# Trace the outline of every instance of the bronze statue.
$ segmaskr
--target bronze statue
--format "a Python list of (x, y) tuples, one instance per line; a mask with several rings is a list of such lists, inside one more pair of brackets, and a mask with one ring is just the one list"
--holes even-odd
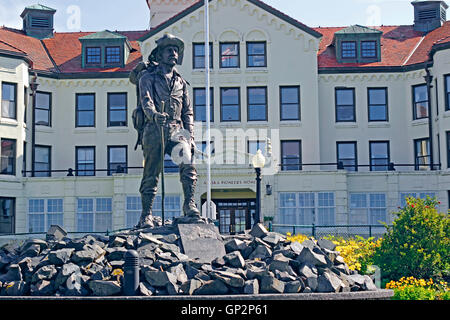
[(175, 69), (176, 64), (182, 65), (184, 49), (184, 44), (182, 40), (168, 33), (156, 41), (157, 47), (152, 51), (148, 62), (140, 63), (130, 75), (130, 81), (138, 85), (138, 107), (133, 114), (133, 122), (139, 134), (137, 145), (142, 144), (144, 159), (144, 170), (140, 188), (142, 204), (142, 212), (137, 228), (153, 227), (152, 206), (157, 193), (157, 186), (160, 173), (163, 175), (164, 154), (170, 154), (172, 158), (176, 157), (179, 163), (180, 175), (184, 196), (183, 212), (185, 216), (200, 218), (200, 213), (195, 204), (194, 195), (197, 179), (197, 173), (193, 163), (193, 153), (195, 149), (193, 128), (194, 124), (192, 107), (187, 88), (188, 84)]

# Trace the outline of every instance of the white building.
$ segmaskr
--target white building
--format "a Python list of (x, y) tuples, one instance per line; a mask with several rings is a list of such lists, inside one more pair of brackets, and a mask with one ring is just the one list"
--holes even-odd
[[(414, 24), (405, 26), (310, 28), (258, 0), (211, 0), (210, 5), (211, 76), (213, 144), (215, 151), (212, 167), (212, 199), (216, 203), (221, 232), (238, 232), (252, 224), (256, 196), (255, 173), (249, 162), (249, 155), (267, 147), (266, 138), (271, 139), (272, 151), (263, 174), (262, 214), (277, 224), (302, 225), (341, 225), (390, 223), (394, 217), (390, 214), (403, 204), (405, 195), (438, 197), (441, 212), (448, 210), (450, 183), (450, 24), (445, 17), (447, 6), (444, 1), (414, 1)], [(134, 150), (137, 135), (130, 116), (136, 105), (136, 88), (128, 81), (129, 72), (152, 51), (156, 39), (168, 32), (185, 40), (184, 64), (177, 69), (191, 85), (191, 96), (196, 118), (196, 139), (200, 149), (205, 139), (205, 98), (203, 1), (153, 1), (151, 30), (120, 32), (104, 31), (96, 32), (60, 33), (53, 30), (53, 9), (38, 4), (23, 10), (24, 30), (0, 27), (0, 52), (1, 112), (0, 233), (45, 232), (51, 224), (59, 224), (72, 233), (113, 230), (135, 225), (140, 211), (139, 187), (142, 171), (142, 150)], [(181, 215), (182, 192), (176, 168), (168, 160), (166, 170), (166, 217)], [(206, 200), (206, 165), (199, 163), (198, 206)], [(38, 84), (36, 99), (30, 96), (34, 73)], [(154, 209), (156, 215), (160, 207), (158, 202)], [(119, 165), (125, 172), (117, 173)]]

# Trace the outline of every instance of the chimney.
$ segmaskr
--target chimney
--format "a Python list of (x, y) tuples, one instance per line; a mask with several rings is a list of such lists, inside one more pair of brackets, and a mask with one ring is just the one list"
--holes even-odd
[(54, 15), (56, 10), (40, 4), (35, 4), (37, 5), (32, 5), (25, 8), (20, 17), (23, 19), (23, 31), (28, 35), (40, 39), (50, 38), (53, 37)]
[(416, 0), (410, 3), (414, 6), (414, 30), (423, 32), (427, 33), (432, 31), (437, 28), (441, 27), (446, 20), (446, 11), (448, 7), (445, 1), (420, 0)]
[(150, 11), (150, 18), (149, 29), (153, 28), (161, 24), (185, 9), (198, 2), (200, 0), (167, 0), (163, 1), (159, 0), (145, 0)]

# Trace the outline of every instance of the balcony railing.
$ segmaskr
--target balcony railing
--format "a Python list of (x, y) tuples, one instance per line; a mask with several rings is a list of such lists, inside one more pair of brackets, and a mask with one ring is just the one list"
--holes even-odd
[[(391, 162), (387, 164), (360, 164), (347, 166), (342, 162), (338, 162), (336, 163), (297, 163), (281, 164), (277, 165), (281, 168), (281, 172), (298, 172), (321, 171), (333, 171), (346, 170), (346, 167), (358, 168), (357, 172), (389, 172), (398, 171), (402, 172), (413, 171), (422, 171), (425, 169), (430, 170), (432, 166), (434, 170), (441, 170), (442, 164), (421, 164), (420, 167), (416, 164), (395, 163)], [(106, 173), (105, 175), (118, 173), (119, 174), (129, 174), (131, 170), (143, 170), (143, 166), (119, 166), (114, 169), (73, 169), (73, 168), (54, 170), (35, 170), (34, 173), (39, 175), (45, 173), (49, 174), (50, 177), (54, 173), (63, 173), (67, 176), (71, 176), (90, 177), (81, 173), (85, 172)], [(178, 173), (178, 166), (172, 163), (165, 161), (165, 173)], [(31, 177), (33, 172), (29, 170), (26, 171), (22, 170), (23, 177)], [(377, 167), (381, 167), (388, 170), (373, 170)], [(228, 167), (234, 164), (224, 164)], [(354, 172), (356, 170), (349, 170), (350, 172)], [(248, 168), (252, 168), (250, 164)]]

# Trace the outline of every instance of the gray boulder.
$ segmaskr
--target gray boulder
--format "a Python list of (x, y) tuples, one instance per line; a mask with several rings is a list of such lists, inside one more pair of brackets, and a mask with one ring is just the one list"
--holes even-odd
[(263, 293), (283, 293), (284, 291), (285, 284), (281, 281), (272, 276), (263, 276), (261, 280), (260, 288), (260, 292)]
[(52, 265), (61, 265), (65, 264), (70, 261), (71, 256), (75, 249), (71, 248), (63, 248), (65, 249), (60, 249), (55, 251), (51, 251), (48, 256), (48, 259)]
[(195, 279), (190, 279), (182, 284), (180, 287), (180, 291), (182, 294), (189, 295), (193, 295), (195, 291), (196, 290), (202, 286), (203, 282), (199, 280)]
[(152, 296), (156, 292), (155, 288), (154, 288), (148, 284), (144, 282), (140, 282), (138, 290), (139, 293), (144, 296)]
[(194, 291), (194, 295), (223, 295), (228, 293), (229, 291), (228, 287), (224, 283), (223, 281), (216, 279), (214, 280), (210, 280), (203, 283), (202, 286)]
[(31, 283), (35, 283), (42, 280), (50, 280), (54, 278), (57, 274), (58, 272), (55, 266), (56, 265), (49, 265), (39, 268), (33, 275), (31, 281)]
[(92, 291), (94, 296), (111, 296), (119, 294), (121, 292), (121, 288), (120, 284), (116, 281), (94, 280), (88, 282), (88, 286)]
[(176, 276), (169, 272), (163, 271), (145, 271), (145, 278), (150, 285), (154, 287), (165, 287), (169, 283), (176, 284), (177, 278)]
[(223, 271), (216, 270), (211, 272), (210, 275), (213, 279), (218, 279), (222, 281), (227, 285), (231, 287), (238, 288), (243, 287), (245, 283), (244, 279), (240, 276), (234, 273)]
[(317, 266), (326, 266), (327, 262), (324, 255), (323, 254), (319, 254), (313, 251), (310, 247), (306, 246), (304, 246), (304, 247), (297, 259), (300, 263), (309, 264)]
[(290, 281), (285, 283), (284, 293), (297, 293), (301, 292), (301, 291), (304, 286), (303, 282), (300, 280), (293, 280), (295, 281)]
[(55, 291), (53, 282), (46, 280), (40, 280), (34, 284), (31, 285), (30, 293), (34, 296), (46, 296), (53, 295)]
[(339, 292), (344, 285), (342, 281), (337, 275), (332, 272), (326, 270), (323, 274), (318, 277), (317, 293), (318, 292), (335, 292), (335, 293)]
[(108, 261), (112, 261), (123, 260), (124, 256), (124, 254), (128, 251), (125, 247), (119, 246), (111, 248), (106, 248), (106, 257)]
[(322, 238), (317, 241), (317, 245), (323, 249), (328, 249), (326, 250), (334, 251), (336, 247), (336, 243), (335, 245), (332, 241), (325, 239)]
[(223, 257), (224, 261), (230, 266), (238, 268), (244, 268), (245, 264), (245, 260), (244, 259), (239, 251), (234, 251), (230, 253), (229, 253), (224, 256)]
[(257, 258), (261, 259), (265, 259), (271, 256), (272, 255), (272, 251), (270, 249), (263, 245), (258, 245), (249, 256), (250, 257), (248, 258), (252, 260)]
[(29, 290), (29, 286), (23, 281), (15, 281), (13, 282), (8, 284), (5, 288), (5, 294), (8, 296), (22, 296), (26, 295), (28, 290)]
[(261, 238), (265, 237), (268, 233), (267, 229), (265, 228), (263, 224), (259, 223), (255, 225), (254, 225), (250, 232), (250, 235), (256, 238)]
[(248, 294), (252, 295), (259, 294), (259, 284), (257, 279), (252, 279), (254, 280), (249, 280), (245, 281), (244, 288), (243, 290), (244, 294)]
[(19, 265), (17, 264), (14, 264), (10, 265), (8, 270), (6, 274), (2, 275), (0, 275), (0, 282), (8, 282), (19, 281), (23, 280), (22, 278), (21, 269)]

